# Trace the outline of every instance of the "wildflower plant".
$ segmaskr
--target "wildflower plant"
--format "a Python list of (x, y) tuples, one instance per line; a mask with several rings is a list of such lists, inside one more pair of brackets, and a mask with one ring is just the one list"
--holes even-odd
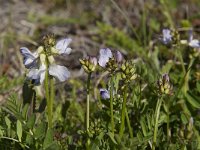
[[(199, 130), (200, 126), (199, 115), (200, 111), (199, 94), (200, 88), (199, 57), (200, 43), (195, 33), (195, 29), (190, 28), (163, 29), (160, 34), (162, 45), (156, 45), (156, 40), (150, 40), (152, 32), (160, 26), (147, 30), (145, 29), (138, 33), (139, 41), (131, 38), (132, 34), (128, 37), (124, 32), (114, 28), (102, 26), (101, 33), (104, 38), (106, 46), (112, 46), (112, 48), (103, 48), (99, 50), (98, 56), (89, 56), (79, 59), (80, 64), (85, 73), (86, 77), (85, 82), (78, 78), (72, 79), (69, 86), (64, 86), (65, 90), (71, 90), (68, 101), (64, 98), (66, 93), (60, 89), (56, 90), (62, 101), (53, 109), (55, 95), (55, 81), (65, 82), (70, 76), (70, 71), (64, 66), (58, 65), (54, 57), (59, 55), (64, 56), (68, 55), (72, 50), (68, 45), (73, 41), (67, 38), (57, 41), (53, 35), (49, 35), (45, 36), (36, 51), (32, 51), (25, 47), (21, 47), (20, 51), (23, 57), (23, 63), (26, 69), (26, 81), (23, 87), (23, 98), (30, 93), (30, 100), (36, 99), (39, 101), (41, 97), (36, 92), (36, 86), (44, 86), (45, 92), (45, 98), (42, 100), (47, 102), (46, 116), (49, 123), (40, 118), (40, 108), (41, 104), (38, 110), (35, 104), (22, 104), (20, 100), (16, 97), (8, 99), (7, 104), (0, 109), (0, 115), (6, 117), (0, 117), (0, 146), (12, 143), (15, 149), (57, 149), (53, 146), (58, 145), (63, 149), (130, 149), (200, 149), (200, 135)], [(6, 95), (10, 88), (23, 83), (23, 77), (19, 82), (15, 79), (11, 81), (6, 77), (0, 77), (0, 101), (2, 96)], [(145, 14), (143, 15), (144, 27), (153, 26), (157, 21), (150, 22), (150, 24), (145, 25)], [(120, 51), (114, 50), (114, 48), (123, 48), (125, 56)], [(34, 112), (29, 114), (28, 109), (33, 105)], [(99, 93), (94, 89), (94, 93), (92, 88), (99, 89)], [(92, 34), (93, 37), (100, 34)], [(54, 123), (52, 118), (56, 118)], [(29, 90), (25, 90), (28, 86)]]
[[(155, 115), (154, 113), (155, 124), (154, 129), (153, 142), (152, 149), (155, 149), (156, 145), (157, 138), (158, 126), (158, 122), (160, 114), (160, 110), (163, 102), (164, 96), (165, 95), (171, 95), (172, 93), (172, 86), (170, 82), (170, 79), (168, 74), (163, 74), (159, 79), (157, 82), (158, 92), (158, 93), (162, 95), (161, 96), (159, 95), (156, 106)], [(169, 105), (167, 101), (168, 106), (167, 104), (166, 106), (167, 112), (167, 138), (169, 141), (169, 131), (170, 133), (169, 128)]]
[(43, 45), (38, 47), (37, 51), (32, 53), (28, 48), (24, 47), (20, 48), (20, 51), (23, 57), (23, 62), (25, 66), (29, 71), (27, 75), (27, 79), (32, 81), (32, 83), (36, 86), (44, 83), (46, 95), (47, 107), (48, 124), (49, 128), (52, 128), (52, 119), (54, 96), (54, 78), (58, 79), (61, 82), (65, 81), (70, 77), (70, 73), (66, 67), (65, 66), (57, 65), (55, 62), (54, 56), (57, 55), (61, 55), (70, 54), (71, 50), (72, 49), (68, 47), (71, 41), (71, 39), (63, 39), (59, 41), (56, 43), (55, 39), (53, 35), (48, 35), (43, 38)]
[(110, 107), (111, 123), (111, 128), (112, 134), (114, 137), (115, 128), (114, 124), (113, 107), (113, 98), (114, 84), (114, 80), (115, 72), (116, 74), (119, 70), (119, 66), (123, 60), (123, 58), (122, 54), (118, 51), (115, 52), (113, 56), (113, 54), (109, 48), (105, 48), (107, 49), (100, 49), (99, 54), (100, 54), (98, 64), (104, 69), (109, 72), (110, 78), (110, 89), (109, 87), (110, 95)]
[(92, 72), (94, 72), (96, 68), (97, 64), (97, 59), (96, 57), (88, 56), (87, 57), (79, 60), (83, 68), (88, 75), (87, 84), (87, 100), (86, 104), (87, 102), (86, 109), (86, 118), (85, 120), (86, 124), (87, 140), (86, 145), (86, 149), (89, 149), (90, 143), (89, 135), (90, 121), (89, 117), (90, 115), (90, 92), (91, 88), (90, 90), (91, 78)]

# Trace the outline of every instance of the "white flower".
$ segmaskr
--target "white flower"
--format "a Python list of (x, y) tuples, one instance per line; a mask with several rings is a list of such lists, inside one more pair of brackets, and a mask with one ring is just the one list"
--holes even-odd
[(25, 67), (29, 69), (37, 66), (37, 62), (38, 54), (37, 52), (32, 53), (28, 48), (24, 47), (23, 47), (19, 49), (21, 50), (20, 51), (23, 57), (23, 62), (25, 66)]
[(43, 64), (42, 64), (39, 69), (30, 69), (29, 73), (28, 73), (27, 77), (29, 80), (33, 80), (34, 83), (32, 84), (38, 85), (42, 83), (43, 83), (43, 82), (45, 78), (46, 66)]
[(172, 37), (171, 32), (169, 29), (164, 29), (162, 30), (163, 36), (162, 41), (164, 44), (168, 44), (172, 41)]
[(56, 46), (55, 47), (58, 52), (58, 54), (70, 54), (72, 49), (68, 47), (72, 40), (73, 39), (68, 38), (64, 38), (66, 39), (63, 39), (57, 42)]
[(61, 82), (65, 81), (66, 80), (70, 77), (70, 73), (66, 67), (58, 65), (52, 64), (51, 66), (50, 64), (49, 70), (49, 74), (53, 76), (59, 80)]
[[(66, 67), (54, 64), (50, 65), (48, 69), (48, 73), (59, 80), (61, 82), (65, 81), (66, 80), (70, 77), (70, 73)], [(29, 80), (33, 80), (34, 84), (37, 85), (42, 84), (45, 78), (46, 69), (47, 69), (45, 65), (43, 64), (42, 64), (39, 69), (30, 69), (30, 70), (27, 76)]]
[[(68, 47), (68, 46), (72, 40), (70, 39), (63, 39), (59, 41), (58, 41), (56, 45), (56, 46), (51, 48), (51, 55), (46, 58), (46, 54), (45, 53), (44, 48), (41, 46), (38, 48), (36, 52), (32, 53), (29, 49), (24, 47), (20, 48), (20, 51), (24, 59), (24, 62), (23, 62), (26, 68), (30, 69), (30, 70), (27, 76), (28, 79), (34, 81), (32, 82), (36, 85), (42, 84), (45, 78), (45, 74), (48, 70), (48, 74), (56, 78), (60, 81), (62, 82), (68, 79), (70, 75), (70, 73), (66, 67), (58, 65), (55, 64), (55, 60), (54, 59), (53, 54), (68, 54), (71, 52), (71, 48)], [(48, 65), (49, 67), (47, 69), (46, 60), (47, 58), (48, 61)]]
[(109, 99), (110, 98), (110, 94), (108, 90), (104, 89), (100, 89), (100, 94), (102, 99)]
[(190, 29), (189, 34), (189, 41), (188, 45), (191, 47), (196, 48), (200, 48), (200, 41), (196, 39), (193, 39), (192, 29), (191, 31)]
[(98, 62), (101, 67), (105, 67), (107, 62), (109, 61), (109, 59), (113, 57), (112, 54), (111, 50), (108, 48), (104, 49), (100, 49), (100, 54), (99, 61)]
[(200, 41), (196, 39), (194, 39), (189, 42), (189, 46), (195, 48), (200, 48)]

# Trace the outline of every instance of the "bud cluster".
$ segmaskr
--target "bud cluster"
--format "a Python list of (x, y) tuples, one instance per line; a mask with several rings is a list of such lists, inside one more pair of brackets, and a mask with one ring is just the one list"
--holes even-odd
[(46, 55), (48, 56), (52, 55), (51, 48), (55, 46), (56, 45), (55, 36), (53, 34), (50, 34), (45, 36), (44, 35), (43, 40), (44, 50)]
[(101, 120), (99, 119), (95, 119), (95, 120), (91, 122), (90, 129), (89, 129), (91, 136), (95, 136), (99, 135), (102, 131), (101, 124)]
[(122, 52), (116, 51), (114, 52), (114, 56), (110, 58), (109, 59), (107, 63), (106, 64), (105, 68), (108, 72), (113, 73), (115, 73), (118, 69), (118, 68), (121, 64), (123, 60), (123, 57), (121, 53)]
[(135, 65), (133, 61), (126, 61), (122, 64), (121, 69), (121, 73), (122, 79), (123, 79), (127, 82), (131, 82), (129, 81), (133, 80), (137, 78), (136, 69)]
[(95, 71), (97, 64), (97, 58), (96, 57), (88, 56), (87, 58), (81, 59), (79, 60), (82, 66), (85, 71), (85, 72), (90, 73)]
[(171, 34), (172, 36), (172, 43), (173, 45), (177, 45), (180, 41), (180, 36), (178, 31), (176, 30), (172, 30)]
[(170, 83), (168, 74), (163, 74), (157, 82), (158, 90), (160, 94), (171, 94), (172, 90), (172, 85)]
[(106, 65), (105, 69), (109, 72), (112, 73), (116, 72), (118, 68), (118, 66), (115, 59), (114, 58), (110, 58)]

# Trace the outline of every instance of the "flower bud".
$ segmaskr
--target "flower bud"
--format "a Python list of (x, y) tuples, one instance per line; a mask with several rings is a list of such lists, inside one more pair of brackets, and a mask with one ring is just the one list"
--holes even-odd
[(52, 55), (48, 57), (48, 60), (50, 64), (56, 63), (55, 62), (55, 60), (53, 56)]
[(123, 59), (123, 56), (120, 51), (116, 51), (115, 54), (115, 58), (117, 62), (117, 63), (121, 63)]
[(37, 53), (40, 54), (44, 51), (44, 47), (43, 46), (39, 46), (37, 50)]
[(192, 116), (189, 120), (188, 128), (187, 126), (188, 131), (192, 131), (193, 127), (194, 120)]
[(51, 53), (54, 54), (59, 54), (58, 50), (54, 47), (51, 47)]
[(51, 47), (55, 46), (56, 41), (55, 40), (55, 36), (52, 34), (48, 35), (47, 35), (43, 37), (44, 46), (47, 47)]
[(40, 60), (42, 64), (46, 64), (46, 55), (44, 54), (40, 54)]

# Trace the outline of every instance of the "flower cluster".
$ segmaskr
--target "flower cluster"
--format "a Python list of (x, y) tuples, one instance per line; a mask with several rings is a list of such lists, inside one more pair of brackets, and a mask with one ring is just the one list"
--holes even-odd
[(181, 41), (180, 36), (177, 30), (175, 30), (163, 29), (162, 31), (163, 37), (162, 35), (162, 40), (163, 44), (167, 44), (166, 45), (171, 43), (174, 44), (178, 44), (180, 42), (182, 44), (186, 44), (191, 47), (194, 48), (200, 48), (200, 41), (196, 39), (193, 39), (193, 31), (191, 30), (189, 30), (189, 36), (188, 40), (182, 40)]
[(71, 50), (68, 46), (72, 40), (67, 38), (61, 40), (56, 43), (54, 37), (52, 36), (46, 36), (44, 39), (43, 45), (38, 47), (37, 51), (32, 53), (28, 48), (24, 47), (20, 48), (20, 51), (23, 57), (23, 62), (26, 68), (29, 69), (27, 76), (28, 79), (34, 81), (32, 82), (36, 85), (42, 84), (45, 78), (45, 74), (46, 72), (50, 75), (56, 78), (60, 81), (62, 82), (68, 79), (70, 75), (70, 73), (66, 67), (65, 66), (57, 65), (56, 64), (53, 56), (56, 55), (61, 55), (70, 54)]
[(162, 42), (167, 45), (171, 43), (174, 45), (178, 44), (180, 40), (180, 37), (178, 31), (174, 30), (164, 29), (162, 31), (163, 35)]
[[(123, 58), (122, 54), (118, 51), (115, 52), (113, 56), (113, 54), (109, 48), (104, 48), (106, 49), (100, 49), (99, 54), (98, 65), (111, 73), (113, 73), (118, 70), (118, 65), (122, 62)], [(85, 72), (90, 73), (95, 71), (97, 64), (97, 57), (90, 56), (86, 56), (88, 57), (79, 60), (82, 66), (85, 71)]]
[(123, 58), (122, 54), (118, 51), (117, 51), (114, 53), (114, 57), (110, 49), (108, 48), (105, 49), (100, 49), (100, 53), (99, 51), (100, 54), (98, 64), (105, 69), (111, 73), (115, 73), (113, 72), (117, 71), (118, 65), (119, 64), (122, 62)]

